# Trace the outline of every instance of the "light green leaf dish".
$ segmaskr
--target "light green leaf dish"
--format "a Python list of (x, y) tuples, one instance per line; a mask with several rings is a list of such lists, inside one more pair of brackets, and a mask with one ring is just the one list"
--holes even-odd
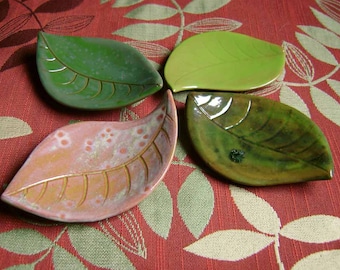
[(265, 98), (243, 94), (216, 92), (191, 92), (188, 96), (186, 107), (189, 134), (197, 151), (205, 162), (213, 169), (226, 178), (238, 183), (254, 186), (265, 186), (326, 179), (332, 178), (334, 168), (330, 148), (324, 134), (314, 122), (302, 113), (291, 107)]
[(231, 91), (244, 91), (259, 88), (275, 80), (281, 73), (284, 67), (285, 59), (283, 50), (280, 46), (261, 40), (237, 33), (219, 31), (221, 32), (208, 32), (194, 36), (186, 40), (182, 43), (173, 51), (168, 60), (165, 67), (165, 77), (174, 92), (176, 92), (193, 89), (203, 89)]
[(144, 56), (131, 46), (114, 40), (95, 38), (88, 38), (65, 36), (59, 36), (40, 32), (38, 37), (37, 54), (37, 60), (38, 72), (42, 83), (48, 93), (59, 102), (65, 105), (81, 109), (96, 110), (119, 108), (131, 104), (148, 96), (156, 92), (162, 88), (163, 82), (161, 77)]

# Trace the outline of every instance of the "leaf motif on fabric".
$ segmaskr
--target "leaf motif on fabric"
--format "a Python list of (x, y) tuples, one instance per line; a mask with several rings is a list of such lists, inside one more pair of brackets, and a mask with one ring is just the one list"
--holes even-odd
[(302, 25), (298, 27), (306, 33), (311, 37), (327, 47), (336, 49), (340, 49), (340, 37), (328, 30), (320, 27), (310, 26), (304, 26)]
[(280, 95), (280, 100), (281, 102), (290, 106), (298, 110), (303, 113), (310, 118), (311, 118), (310, 112), (307, 105), (301, 97), (294, 91), (289, 87), (285, 85), (284, 84), (281, 88)]
[(0, 11), (1, 9), (0, 17), (0, 22), (4, 20), (7, 17), (9, 9), (9, 4), (8, 0), (4, 0), (0, 2)]
[(313, 8), (311, 8), (312, 12), (322, 25), (323, 25), (328, 29), (333, 32), (339, 35), (340, 35), (340, 23), (319, 11)]
[(173, 201), (170, 192), (164, 182), (160, 182), (160, 183), (150, 195), (138, 205), (140, 211), (146, 222), (153, 231), (158, 235), (165, 239), (167, 239), (171, 228), (173, 215)]
[(28, 135), (32, 133), (32, 130), (30, 126), (24, 121), (15, 117), (4, 116), (0, 116), (0, 140), (2, 139), (6, 139), (19, 137)]
[[(29, 14), (25, 14), (19, 15), (19, 16), (12, 19), (0, 27), (0, 44), (2, 43), (2, 39), (3, 40), (19, 31), (22, 27), (26, 25), (29, 20), (31, 19), (32, 15), (33, 14), (27, 13)], [(5, 1), (1, 2), (4, 3)]]
[(141, 52), (145, 57), (150, 58), (157, 57), (161, 57), (163, 58), (169, 55), (170, 54), (170, 50), (167, 48), (161, 45), (154, 43), (143, 41), (129, 41), (125, 43), (135, 48)]
[(333, 54), (323, 45), (314, 39), (304, 34), (298, 33), (296, 33), (296, 37), (300, 43), (306, 50), (308, 52), (315, 58), (320, 61), (334, 66), (338, 65), (338, 62)]
[(340, 81), (331, 79), (328, 79), (327, 82), (330, 87), (334, 90), (336, 94), (340, 97)]
[(19, 48), (12, 54), (10, 56), (3, 65), (0, 70), (2, 72), (6, 70), (23, 64), (27, 64), (29, 61), (34, 62), (35, 60), (36, 44), (34, 43), (32, 44), (24, 45)]
[(7, 47), (15, 46), (24, 44), (36, 38), (37, 34), (40, 30), (41, 29), (24, 29), (26, 30), (21, 30), (12, 34), (8, 36), (4, 39), (0, 41), (0, 48)]
[(188, 246), (183, 249), (187, 251), (196, 255), (217, 260), (230, 261), (239, 261), (244, 259), (250, 256), (254, 255), (268, 246), (274, 242), (274, 237), (268, 236), (261, 233), (254, 232), (246, 230), (225, 230), (221, 231), (217, 231), (202, 238)]
[(193, 0), (187, 4), (184, 8), (183, 10), (188, 13), (195, 14), (203, 14), (211, 12), (219, 9), (229, 3), (232, 0), (218, 0), (214, 1), (198, 0)]
[(152, 41), (161, 40), (169, 37), (173, 35), (179, 31), (179, 27), (177, 26), (163, 24), (157, 23), (139, 23), (135, 24), (132, 24), (125, 27), (119, 29), (112, 33), (113, 35), (117, 35), (128, 38), (141, 41)]
[(10, 267), (6, 268), (6, 270), (35, 270), (36, 268), (36, 263), (31, 263), (33, 264), (20, 264), (14, 265)]
[(43, 3), (35, 9), (35, 13), (52, 13), (63, 12), (74, 9), (75, 8), (81, 4), (85, 0), (79, 0), (65, 1), (61, 2), (58, 0), (50, 0), (48, 1)]
[(327, 215), (314, 215), (297, 219), (283, 226), (280, 232), (280, 234), (290, 239), (308, 243), (325, 243), (333, 241), (340, 240), (340, 218), (338, 217)]
[(60, 246), (56, 245), (53, 249), (53, 253), (52, 257), (53, 261), (53, 268), (56, 270), (63, 270), (67, 269), (71, 267), (78, 270), (85, 269), (83, 270), (87, 269), (83, 263), (75, 256)]
[(335, 20), (339, 22), (340, 22), (340, 16), (339, 12), (340, 8), (340, 2), (337, 0), (316, 0), (317, 4), (331, 17)]
[(81, 225), (77, 225), (75, 224), (68, 227), (68, 235), (72, 245), (75, 249), (78, 254), (87, 261), (95, 266), (104, 268), (108, 268), (118, 270), (134, 270), (135, 268), (130, 260), (118, 246), (102, 232), (96, 229), (89, 226)]
[[(42, 234), (36, 230), (32, 229), (12, 229), (12, 230), (0, 233), (0, 247), (8, 251), (16, 254), (25, 255), (32, 255), (37, 254), (47, 249), (53, 245), (53, 242)], [(34, 245), (31, 244), (34, 243)]]
[(285, 41), (284, 43), (283, 41), (283, 47), (285, 52), (287, 64), (290, 69), (294, 73), (299, 77), (307, 81), (312, 81), (314, 77), (315, 73), (315, 70), (313, 64), (305, 53), (302, 52), (299, 48), (294, 45), (290, 43)]
[(50, 32), (63, 33), (70, 33), (78, 31), (84, 28), (89, 25), (92, 21), (94, 17), (95, 16), (79, 15), (70, 15), (72, 16), (68, 16), (60, 17), (51, 21), (45, 25), (43, 29), (46, 31)]
[(127, 7), (132, 6), (139, 3), (143, 1), (144, 0), (115, 0), (113, 5), (111, 6), (114, 8)]
[(170, 18), (179, 12), (175, 9), (170, 7), (157, 4), (146, 4), (141, 6), (140, 6), (132, 10), (125, 15), (125, 17), (132, 19), (136, 19), (148, 21), (156, 20), (160, 20)]
[(193, 33), (202, 33), (212, 31), (233, 31), (240, 27), (242, 24), (241, 22), (229, 19), (216, 17), (212, 17), (214, 18), (206, 18), (196, 21), (185, 26), (185, 30), (186, 30)]
[(340, 269), (340, 249), (336, 249), (332, 250), (326, 250), (313, 253), (297, 262), (291, 269), (292, 270), (318, 270), (322, 269), (327, 270), (336, 270)]
[(229, 188), (233, 199), (237, 207), (245, 219), (260, 232), (265, 233), (269, 235), (276, 235), (280, 230), (281, 226), (281, 222), (276, 212), (270, 204), (263, 199), (259, 197), (253, 193), (248, 191), (245, 189), (230, 185)]
[(178, 193), (177, 200), (177, 206), (181, 217), (188, 229), (193, 234), (195, 238), (199, 238), (202, 233), (209, 223), (214, 209), (214, 193), (210, 183), (204, 174), (200, 170), (196, 169), (187, 177), (185, 181), (182, 185)]
[[(133, 212), (128, 211), (113, 219), (108, 219), (99, 222), (99, 226), (106, 236), (114, 242), (119, 247), (123, 250), (125, 250), (146, 259), (147, 255), (147, 250), (144, 242), (144, 238), (140, 227)], [(128, 236), (124, 236), (125, 233)]]
[(339, 115), (340, 108), (340, 104), (332, 97), (325, 92), (320, 89), (316, 87), (312, 86), (310, 90), (313, 102), (319, 111), (327, 118), (337, 125), (340, 126), (340, 113)]

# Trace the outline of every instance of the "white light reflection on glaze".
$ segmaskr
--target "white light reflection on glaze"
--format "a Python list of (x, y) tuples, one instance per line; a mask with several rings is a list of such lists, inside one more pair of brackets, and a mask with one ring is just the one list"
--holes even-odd
[(245, 120), (249, 113), (251, 108), (252, 101), (250, 100), (249, 100), (247, 109), (245, 115), (235, 124), (225, 127), (224, 129), (227, 130), (234, 127), (239, 125), (240, 124)]

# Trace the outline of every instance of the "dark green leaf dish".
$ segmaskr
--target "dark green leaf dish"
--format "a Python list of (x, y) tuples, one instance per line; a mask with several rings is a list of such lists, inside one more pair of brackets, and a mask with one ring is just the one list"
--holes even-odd
[(38, 37), (37, 54), (37, 60), (38, 72), (42, 83), (47, 92), (55, 99), (59, 102), (68, 106), (82, 109), (95, 110), (110, 109), (119, 108), (131, 104), (148, 96), (156, 92), (162, 88), (163, 82), (159, 74), (142, 54), (135, 49), (128, 45), (117, 41), (106, 39), (63, 36), (48, 34), (44, 32), (40, 32)]
[(210, 167), (229, 180), (242, 184), (254, 186), (265, 186), (301, 182), (313, 180), (330, 179), (333, 173), (333, 163), (330, 148), (324, 135), (317, 125), (306, 116), (292, 107), (264, 98), (250, 95), (218, 92), (192, 92), (188, 95), (186, 107), (188, 130), (194, 146), (201, 157)]

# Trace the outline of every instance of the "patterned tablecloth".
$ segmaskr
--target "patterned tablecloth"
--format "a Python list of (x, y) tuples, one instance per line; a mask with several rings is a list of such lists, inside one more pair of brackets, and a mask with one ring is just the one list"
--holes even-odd
[(167, 57), (176, 45), (194, 34), (216, 30), (231, 31), (248, 35), (281, 45), (286, 55), (286, 65), (283, 73), (276, 81), (254, 93), (295, 107), (313, 120), (323, 131), (331, 147), (336, 171), (332, 180), (268, 187), (250, 187), (238, 186), (215, 177), (195, 162), (195, 155), (184, 127), (184, 104), (187, 93), (175, 94), (179, 120), (179, 137), (174, 159), (163, 181), (151, 195), (136, 207), (118, 216), (94, 223), (66, 224), (49, 221), (35, 217), (0, 203), (0, 269), (245, 269), (340, 269), (340, 175), (338, 169), (340, 165), (340, 104), (340, 2), (336, 0), (310, 0), (292, 1), (270, 0), (74, 0), (67, 1), (51, 0), (0, 0), (0, 179), (2, 192), (31, 152), (49, 133), (76, 120), (125, 121), (140, 118), (148, 114), (158, 102), (159, 93), (138, 103), (124, 108), (110, 111), (90, 112), (71, 109), (58, 104), (47, 95), (40, 82), (37, 72), (35, 58), (38, 30), (58, 34), (107, 38), (125, 42), (138, 49), (161, 71)]

